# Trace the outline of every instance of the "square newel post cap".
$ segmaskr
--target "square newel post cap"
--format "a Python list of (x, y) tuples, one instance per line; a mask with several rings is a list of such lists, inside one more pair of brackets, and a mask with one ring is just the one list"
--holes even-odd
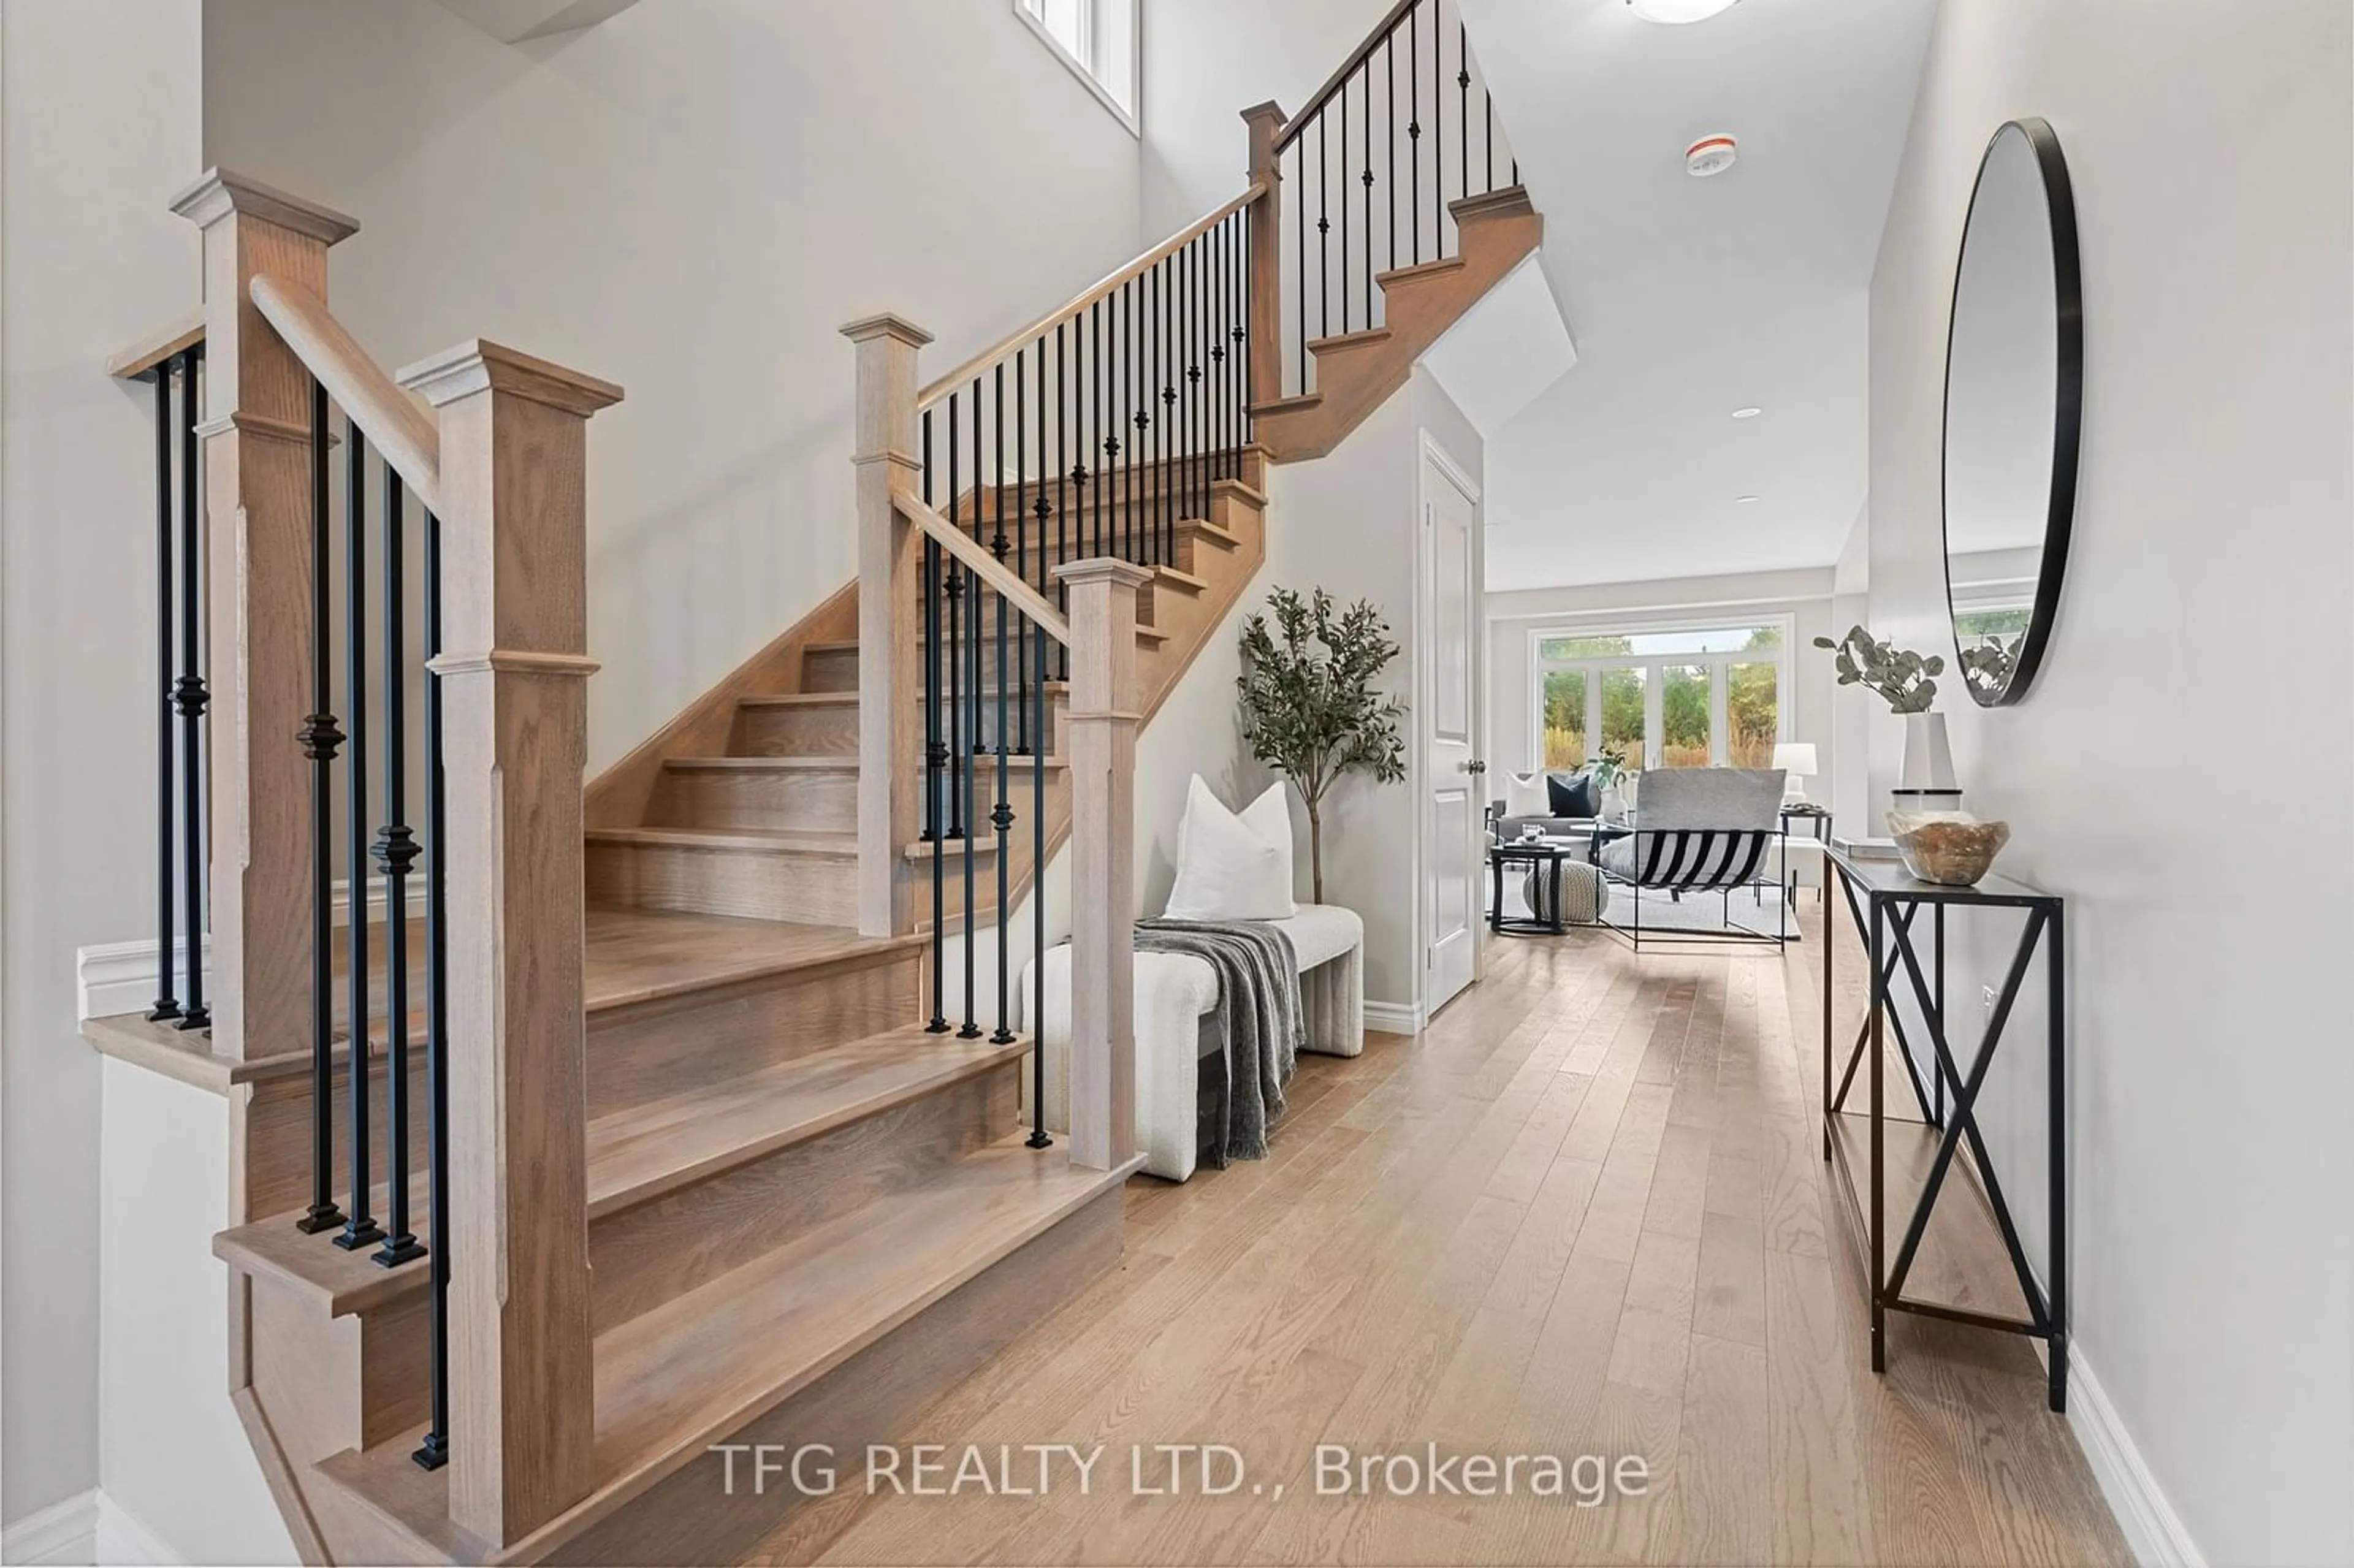
[(243, 214), (319, 240), (329, 247), (358, 231), (357, 221), (341, 213), (230, 170), (216, 166), (173, 199), (169, 209), (205, 228), (232, 214)]
[(487, 340), (476, 339), (454, 346), (402, 369), (396, 377), (400, 386), (420, 395), (436, 408), (482, 390), (493, 390), (586, 418), (623, 399), (623, 390), (619, 386)]
[(1246, 122), (1256, 126), (1262, 122), (1267, 122), (1271, 130), (1280, 130), (1288, 122), (1288, 116), (1277, 101), (1269, 100), (1242, 110), (1239, 115)]
[(1068, 563), (1054, 568), (1052, 575), (1057, 580), (1073, 587), (1097, 582), (1104, 582), (1135, 590), (1154, 580), (1150, 569), (1118, 557), (1091, 557)]
[(861, 343), (879, 337), (890, 337), (918, 350), (935, 341), (933, 334), (896, 313), (883, 313), (847, 323), (840, 328), (841, 334), (854, 342)]

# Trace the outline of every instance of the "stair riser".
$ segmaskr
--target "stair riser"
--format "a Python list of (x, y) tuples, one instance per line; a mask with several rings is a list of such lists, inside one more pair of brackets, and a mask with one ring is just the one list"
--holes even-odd
[(649, 805), (648, 826), (710, 829), (843, 832), (856, 831), (857, 776), (854, 767), (836, 769), (666, 769)]
[[(247, 1214), (255, 1217), (302, 1209), (311, 1202), (313, 1127), (312, 1080), (308, 1073), (262, 1078), (252, 1085), (245, 1116), (245, 1171)], [(388, 1086), (385, 1061), (380, 1055), (371, 1060), (369, 1090), (371, 1185), (387, 1181)], [(332, 1075), (331, 1165), (338, 1202), (349, 1187), (347, 1071), (339, 1065)], [(412, 1049), (408, 1076), (411, 1146), (422, 1149), (423, 1127), (419, 1107), (427, 1104), (424, 1051)], [(421, 1232), (423, 1215), (418, 1214), (412, 1224)]]
[[(1124, 556), (1143, 556), (1158, 552), (1160, 540), (1173, 536), (1174, 551), (1169, 562), (1189, 570), (1188, 558), (1193, 550), (1193, 531), (1181, 521), (1164, 533), (1162, 514), (1141, 508), (1145, 514), (1132, 544), (1128, 535), (1124, 511), (1118, 524), (1107, 520), (1104, 546), (1098, 546), (1092, 516), (1086, 529), (1058, 540), (1052, 533), (1043, 541), (1033, 536), (1026, 552), (1008, 551), (1007, 565), (1018, 568), (1024, 581), (1036, 587), (1043, 555), (1049, 575), (1054, 566), (1108, 553)], [(1232, 534), (1257, 525), (1264, 509), (1254, 497), (1228, 490), (1218, 494), (1210, 504), (1208, 521)], [(1143, 543), (1148, 535), (1155, 543), (1150, 551)], [(1225, 554), (1213, 546), (1206, 546), (1214, 554)]]
[(723, 848), (590, 843), (587, 849), (587, 890), (591, 902), (663, 910), (839, 926), (856, 924), (856, 876), (854, 861), (847, 857)]
[(802, 690), (812, 693), (854, 692), (859, 689), (859, 658), (855, 648), (812, 648), (804, 654), (802, 665)]
[[(867, 1445), (908, 1441), (924, 1409), (1119, 1262), (1122, 1193), (1115, 1187), (779, 1404), (715, 1443), (831, 1446), (840, 1468), (838, 1486), (844, 1496), (862, 1492), (861, 1467)], [(712, 1563), (747, 1561), (757, 1544), (765, 1561), (813, 1561), (827, 1542), (820, 1521), (840, 1528), (839, 1507), (817, 1507), (774, 1477), (760, 1494), (748, 1482), (748, 1456), (739, 1454), (733, 1494), (726, 1490), (722, 1455), (699, 1450), (687, 1465), (563, 1548), (567, 1563), (620, 1564)], [(813, 1535), (799, 1541), (789, 1527), (796, 1512), (811, 1519)]]
[(953, 1161), (1008, 1134), (1015, 1126), (1022, 1061), (1015, 1060), (631, 1210), (591, 1224), (592, 1315), (599, 1333), (652, 1309), (886, 1193), (919, 1184)]
[(721, 1079), (746, 1075), (838, 1044), (896, 1028), (917, 1017), (921, 949), (901, 949), (815, 970), (805, 969), (592, 1015), (588, 1054), (588, 1114), (592, 1118)]
[(729, 755), (758, 757), (820, 756), (854, 758), (858, 751), (859, 718), (855, 705), (747, 706), (739, 708), (729, 747)]
[(280, 1415), (276, 1436), (297, 1466), (313, 1464), (339, 1451), (387, 1441), (429, 1417), (428, 1298), (420, 1289), (377, 1311), (330, 1319), (313, 1302), (281, 1281), (258, 1277), (251, 1283), (254, 1314), (249, 1368), (258, 1395)]

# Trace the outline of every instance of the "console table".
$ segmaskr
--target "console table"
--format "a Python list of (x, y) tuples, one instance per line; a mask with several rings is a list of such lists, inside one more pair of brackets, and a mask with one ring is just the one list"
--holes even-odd
[[(1836, 841), (1825, 850), (1823, 903), (1845, 902), (1869, 956), (1867, 1016), (1835, 1079), (1833, 956), (1828, 913), (1822, 964), (1823, 1150), (1859, 1209), (1870, 1255), (1872, 1365), (1884, 1372), (1886, 1313), (1901, 1311), (2044, 1340), (2049, 1347), (2048, 1399), (2052, 1411), (2064, 1411), (2068, 1361), (2065, 1092), (2066, 1088), (2064, 900), (1994, 874), (1971, 888), (1919, 882), (1897, 861), (1864, 859)], [(2044, 957), (2049, 1198), (2047, 1257), (2041, 1285), (2028, 1261), (1976, 1113), (1977, 1101), (2035, 957)], [(1948, 910), (2016, 910), (2025, 922), (1976, 1056), (1963, 1071), (1946, 1033), (1945, 923)], [(1922, 1084), (1894, 1005), (1899, 970), (1926, 1030), (1934, 1086)], [(1889, 1033), (1899, 1043), (1920, 1120), (1888, 1115), (1884, 1081)], [(1919, 1180), (1919, 1192), (1891, 1256), (1887, 1213), (1892, 1173)], [(1999, 1303), (1975, 1298), (2006, 1261), (2027, 1315), (1990, 1310)], [(1940, 1211), (1936, 1202), (1958, 1163), (1965, 1169), (1967, 1196)], [(1860, 1115), (1844, 1108), (1860, 1064), (1866, 1062), (1867, 1110)], [(1917, 921), (1928, 911), (1935, 984), (1915, 947)], [(1943, 1288), (1940, 1300), (1905, 1294), (1906, 1285), (1927, 1279)]]

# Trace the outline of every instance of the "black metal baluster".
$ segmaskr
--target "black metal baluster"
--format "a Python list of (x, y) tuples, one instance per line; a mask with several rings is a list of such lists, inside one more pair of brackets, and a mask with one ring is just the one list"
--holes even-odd
[[(158, 846), (157, 994), (146, 1018), (160, 1022), (183, 1015), (176, 991), (175, 916), (175, 611), (172, 367), (168, 362), (154, 366), (156, 402), (154, 425), (157, 518), (157, 577), (156, 639), (158, 708), (157, 760)], [(192, 968), (200, 959), (198, 934), (189, 933), (189, 960)]]
[(203, 586), (198, 484), (198, 380), (201, 349), (189, 348), (178, 355), (181, 387), (181, 672), (175, 687), (181, 725), (180, 743), (183, 923), (187, 936), (184, 1006), (175, 1027), (186, 1032), (208, 1027), (211, 1022), (205, 995), (204, 935), (205, 931), (206, 838), (203, 826), (205, 748), (201, 726), (209, 694), (202, 671), (200, 599)]
[(1131, 421), (1135, 432), (1128, 463), (1128, 503), (1122, 516), (1122, 546), (1117, 554), (1132, 563), (1139, 559), (1139, 535), (1144, 511), (1150, 501), (1149, 476), (1142, 466), (1150, 461), (1151, 432), (1150, 367), (1147, 358), (1150, 300), (1146, 281), (1140, 277), (1131, 281), (1129, 311), (1129, 351)]
[[(963, 846), (964, 989), (963, 1023), (958, 1033), (960, 1038), (977, 1038), (983, 1033), (978, 1022), (976, 931), (976, 843), (981, 830), (975, 787), (974, 758), (985, 751), (983, 690), (984, 587), (977, 574), (966, 571), (967, 633), (965, 683), (970, 708), (969, 726), (970, 744), (960, 747), (959, 796), (966, 802), (968, 830)], [(994, 489), (995, 474), (981, 475), (985, 451), (982, 416), (982, 382), (977, 376), (973, 384), (973, 461), (976, 475), (975, 537), (979, 536), (981, 522), (979, 496)]]
[[(1239, 445), (1247, 444), (1255, 436), (1255, 414), (1251, 406), (1252, 369), (1257, 354), (1264, 350), (1280, 355), (1279, 323), (1277, 339), (1269, 344), (1260, 344), (1249, 324), (1256, 287), (1279, 288), (1279, 273), (1262, 281), (1257, 279), (1254, 259), (1256, 229), (1261, 220), (1257, 207), (1245, 209), (1242, 229), (1242, 259), (1243, 290), (1238, 320), (1231, 331), (1240, 353), (1240, 381), (1238, 390), (1242, 411)], [(1236, 459), (1239, 476), (1241, 459)]]
[[(991, 425), (996, 454), (990, 484), (993, 518), (991, 550), (1001, 567), (1006, 564), (1010, 543), (1004, 528), (1004, 491), (1002, 483), (1006, 434), (1004, 412), (1005, 366), (1001, 360), (993, 369), (994, 415)], [(990, 598), (994, 606), (996, 662), (990, 676), (998, 694), (995, 730), (984, 746), (1002, 747), (1005, 741), (1007, 715), (1003, 699), (1007, 673), (1003, 597), (991, 589)], [(982, 725), (976, 724), (976, 735), (989, 734)], [(1016, 410), (1019, 417), (1020, 400), (1017, 393)]]
[(1305, 198), (1306, 193), (1305, 161), (1306, 143), (1304, 137), (1295, 143), (1299, 167), (1295, 184), (1297, 211), (1295, 231), (1298, 236), (1298, 296), (1296, 303), (1299, 355), (1297, 390), (1303, 395), (1310, 389), (1310, 359), (1307, 352), (1308, 330), (1307, 291), (1308, 270), (1308, 250)]
[(1033, 632), (1037, 647), (1035, 695), (1041, 717), (1042, 739), (1033, 756), (1032, 833), (1033, 861), (1032, 882), (1033, 990), (1030, 1016), (1026, 1020), (1033, 1044), (1032, 1070), (1033, 1129), (1025, 1142), (1033, 1150), (1050, 1148), (1054, 1141), (1044, 1127), (1044, 1052), (1039, 1046), (1046, 947), (1044, 913), (1046, 853), (1045, 814), (1045, 764), (1048, 747), (1044, 736), (1051, 733), (1045, 686), (1049, 642), (1044, 625), (1034, 625)]
[(1412, 235), (1410, 264), (1417, 266), (1422, 262), (1420, 224), (1420, 169), (1419, 144), (1422, 133), (1419, 113), (1419, 31), (1416, 23), (1417, 11), (1410, 11), (1405, 20), (1409, 43), (1407, 135), (1409, 143), (1410, 196), (1408, 210)]
[(1329, 188), (1331, 179), (1327, 132), (1330, 118), (1320, 111), (1317, 120), (1317, 135), (1319, 157), (1319, 211), (1318, 232), (1319, 338), (1330, 337), (1329, 299), (1331, 291)]
[(1469, 94), (1471, 79), (1469, 69), (1468, 28), (1458, 21), (1458, 69), (1457, 79), (1458, 89), (1458, 134), (1461, 195), (1468, 197), (1470, 193), (1469, 180), (1470, 138), (1469, 132)]
[[(928, 645), (925, 657), (936, 681), (944, 658), (949, 682), (947, 720), (951, 758), (963, 752), (960, 668), (962, 573), (960, 564), (949, 562), (944, 590), (947, 599), (947, 637)], [(948, 470), (947, 502), (952, 514), (960, 507), (959, 396), (952, 392), (948, 402)], [(954, 789), (954, 774), (951, 768), (947, 810), (947, 838), (957, 841), (965, 837), (961, 800)]]
[(1396, 102), (1396, 75), (1394, 55), (1395, 30), (1394, 26), (1383, 42), (1388, 89), (1388, 105), (1385, 119), (1385, 136), (1388, 167), (1387, 226), (1388, 231), (1388, 265), (1394, 270), (1397, 265), (1396, 227), (1399, 187), (1395, 177)]
[[(1073, 524), (1083, 515), (1085, 474), (1083, 437), (1079, 463), (1071, 463), (1071, 436), (1074, 429), (1084, 428), (1073, 400), (1071, 383), (1084, 378), (1072, 376), (1072, 358), (1066, 355), (1065, 326), (1058, 323), (1056, 330), (1055, 472), (1069, 475), (1063, 505), (1056, 514), (1055, 565), (1071, 560), (1070, 545)], [(1067, 616), (1066, 588), (1056, 578), (1052, 585), (1055, 606)], [(1041, 735), (1052, 738), (1052, 715), (1041, 703)], [(1084, 344), (1076, 319), (1072, 320), (1069, 338), (1075, 354)], [(1067, 680), (1066, 650), (1055, 655), (1062, 679)]]
[(353, 1251), (383, 1241), (385, 1234), (370, 1216), (368, 972), (370, 958), (366, 872), (369, 851), (367, 829), (366, 596), (366, 441), (357, 423), (346, 415), (346, 702), (350, 726), (346, 774), (347, 1092), (349, 1118), (346, 1138), (350, 1164), (349, 1220), (334, 1245)]
[(1495, 119), (1492, 101), (1492, 91), (1482, 83), (1483, 120), (1485, 130), (1485, 180), (1488, 190), (1495, 190), (1495, 171), (1494, 148)]
[(428, 1224), (432, 1241), (429, 1264), (431, 1293), (429, 1326), (430, 1413), (429, 1431), (412, 1458), (421, 1468), (437, 1469), (448, 1461), (448, 1309), (451, 1235), (448, 1202), (448, 1084), (446, 824), (441, 675), (429, 665), (442, 652), (440, 520), (429, 510), (424, 514), (423, 635), (428, 669), (425, 688), (426, 1038)]
[(1364, 207), (1363, 228), (1365, 249), (1364, 282), (1365, 325), (1369, 329), (1374, 326), (1375, 288), (1373, 243), (1373, 194), (1376, 182), (1373, 167), (1372, 73), (1369, 56), (1363, 69), (1364, 164), (1361, 175)]
[(333, 942), (332, 901), (333, 764), (343, 737), (332, 710), (330, 475), (329, 471), (329, 399), (323, 385), (313, 380), (311, 442), (313, 582), (312, 610), (313, 709), (298, 736), (311, 763), (312, 908), (313, 1190), (311, 1204), (297, 1227), (314, 1234), (345, 1224), (346, 1218), (333, 1200)]
[[(1002, 595), (995, 595), (998, 641), (996, 698), (998, 711), (997, 737), (994, 748), (996, 767), (996, 801), (991, 818), (996, 832), (996, 895), (998, 1020), (991, 1042), (1002, 1045), (1016, 1039), (1010, 1027), (1010, 955), (1007, 928), (1011, 912), (1010, 834), (1015, 817), (1010, 803), (1009, 752), (1006, 745), (1007, 666), (1005, 644), (1007, 606)], [(970, 950), (975, 933), (968, 921), (967, 946)]]
[[(1092, 346), (1089, 367), (1092, 394), (1089, 402), (1089, 417), (1085, 450), (1088, 454), (1104, 450), (1108, 391), (1104, 355), (1104, 300), (1097, 300), (1090, 307)], [(1090, 556), (1098, 556), (1102, 554), (1103, 509), (1109, 486), (1110, 461), (1108, 454), (1098, 472), (1090, 505)]]
[(1228, 291), (1231, 231), (1235, 220), (1232, 217), (1221, 223), (1212, 236), (1207, 260), (1211, 293), (1206, 349), (1210, 360), (1209, 385), (1211, 461), (1205, 476), (1204, 514), (1206, 518), (1210, 495), (1227, 461), (1227, 360), (1225, 330), (1228, 318)]
[(408, 1224), (408, 1054), (407, 877), (419, 852), (413, 832), (405, 822), (406, 747), (405, 722), (406, 649), (402, 537), (404, 511), (401, 480), (388, 461), (383, 465), (385, 557), (385, 818), (373, 853), (384, 874), (387, 896), (387, 1236), (374, 1261), (390, 1268), (424, 1254)]
[(1158, 305), (1157, 376), (1161, 387), (1161, 414), (1157, 443), (1159, 455), (1156, 503), (1146, 551), (1147, 565), (1166, 564), (1166, 543), (1172, 535), (1172, 513), (1177, 500), (1175, 471), (1179, 456), (1176, 414), (1175, 362), (1176, 341), (1173, 333), (1175, 279), (1173, 258), (1155, 269), (1155, 292)]
[(1447, 19), (1431, 6), (1431, 196), (1437, 198), (1431, 205), (1431, 258), (1447, 254)]
[[(1026, 355), (1019, 351), (1015, 356), (1015, 441), (1016, 481), (1015, 505), (1016, 545), (1014, 561), (1016, 577), (1025, 579), (1030, 522), (1027, 507), (1027, 438), (1028, 434)], [(1017, 753), (1026, 755), (1030, 747), (1028, 695), (1028, 642), (1015, 631), (1018, 687), (1015, 714)], [(1000, 685), (1002, 689), (1005, 677), (1001, 649)], [(1044, 500), (1043, 481), (1039, 499)]]
[(947, 875), (945, 858), (947, 834), (941, 821), (943, 776), (949, 752), (943, 737), (938, 652), (941, 646), (941, 549), (938, 541), (927, 535), (923, 560), (926, 665), (924, 676), (927, 838), (931, 845), (932, 916), (930, 979), (932, 1007), (926, 1032), (938, 1034), (949, 1029), (945, 1012), (945, 886)]
[[(1340, 236), (1342, 259), (1340, 281), (1343, 314), (1342, 328), (1344, 335), (1351, 330), (1349, 277), (1350, 264), (1349, 205), (1344, 185), (1340, 194)], [(1339, 123), (1340, 160), (1343, 182), (1347, 179), (1346, 167), (1349, 161), (1349, 127), (1347, 86), (1344, 80), (1335, 93)], [(1320, 146), (1323, 113), (1320, 111)]]

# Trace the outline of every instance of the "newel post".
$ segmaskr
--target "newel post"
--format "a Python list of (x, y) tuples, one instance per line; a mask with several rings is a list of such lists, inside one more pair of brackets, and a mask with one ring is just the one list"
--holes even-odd
[(912, 872), (902, 853), (920, 833), (922, 725), (916, 694), (919, 666), (917, 613), (918, 534), (896, 512), (894, 496), (915, 487), (921, 470), (917, 452), (917, 355), (931, 335), (899, 317), (885, 314), (848, 323), (841, 331), (856, 344), (855, 501), (858, 536), (859, 778), (857, 806), (859, 928), (864, 936), (893, 936), (913, 931)]
[(1283, 111), (1272, 100), (1241, 111), (1249, 130), (1249, 182), (1267, 185), (1267, 192), (1249, 208), (1248, 399), (1254, 409), (1277, 401), (1282, 396), (1280, 164), (1276, 143), (1288, 120)]
[(613, 385), (478, 340), (410, 368), (399, 379), (436, 407), (440, 423), (444, 650), (430, 666), (443, 681), (448, 846), (450, 1259), (450, 1517), (488, 1543), (508, 1545), (585, 1496), (592, 1486), (592, 1373), (586, 1213), (583, 779), (586, 748), (585, 483), (586, 419), (621, 397)]
[(297, 736), (310, 710), (313, 562), (310, 487), (310, 376), (293, 352), (262, 319), (249, 297), (250, 280), (260, 271), (327, 297), (327, 249), (358, 229), (353, 219), (230, 172), (215, 168), (174, 200), (171, 209), (201, 227), (206, 328), (203, 420), (207, 598), (212, 1040), (215, 1054), (238, 1058), (300, 1050), (309, 1043), (312, 959), (310, 768)]
[(1137, 590), (1151, 578), (1147, 569), (1118, 558), (1093, 558), (1063, 565), (1054, 575), (1068, 588), (1068, 618), (1072, 634), (1067, 721), (1072, 798), (1072, 1047), (1069, 1070), (1070, 1162), (1107, 1171), (1125, 1162), (1134, 1150), (1135, 1083), (1133, 1017), (1133, 781), (1138, 709), (1135, 628)]

